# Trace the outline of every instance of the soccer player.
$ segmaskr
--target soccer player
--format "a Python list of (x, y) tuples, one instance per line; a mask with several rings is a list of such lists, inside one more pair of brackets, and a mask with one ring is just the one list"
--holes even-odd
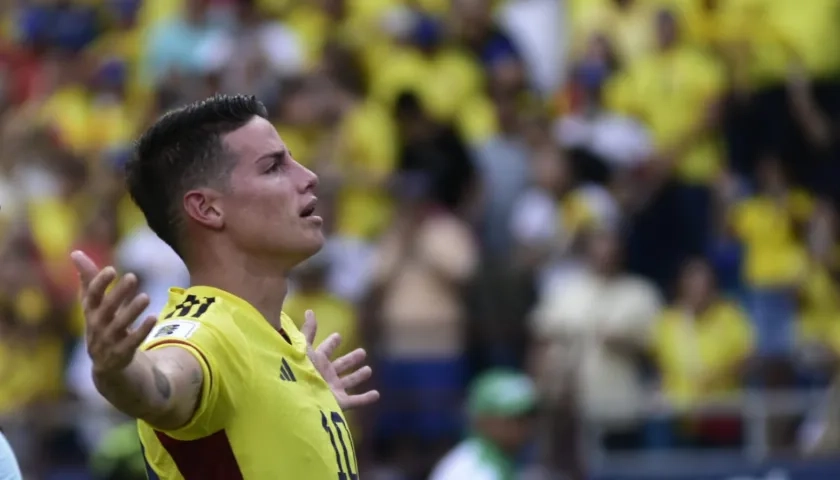
[(80, 251), (71, 254), (81, 279), (87, 345), (97, 390), (117, 408), (136, 419), (150, 478), (172, 480), (357, 479), (358, 469), (353, 442), (342, 411), (376, 402), (380, 394), (372, 390), (358, 395), (347, 392), (371, 376), (371, 368), (362, 365), (366, 353), (360, 348), (332, 362), (329, 358), (341, 339), (335, 334), (313, 349), (317, 321), (310, 310), (300, 331), (282, 311), (289, 270), (319, 250), (323, 244), (322, 219), (315, 214), (317, 176), (296, 162), (267, 118), (266, 108), (252, 96), (218, 96), (166, 113), (142, 136), (126, 169), (128, 189), (152, 229), (180, 255), (191, 273), (191, 288), (170, 290), (170, 299), (159, 318), (148, 318), (132, 328), (150, 300), (137, 290), (138, 280), (131, 272), (119, 278), (111, 266), (101, 270)]

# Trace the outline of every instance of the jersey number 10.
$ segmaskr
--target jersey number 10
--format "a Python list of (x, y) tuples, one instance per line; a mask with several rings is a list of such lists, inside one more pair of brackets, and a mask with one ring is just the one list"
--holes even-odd
[[(355, 452), (351, 435), (346, 423), (340, 413), (336, 412), (326, 412), (321, 411), (321, 420), (322, 426), (329, 436), (333, 448), (335, 453), (338, 469), (337, 480), (358, 480), (358, 473), (353, 473), (353, 467), (356, 463)], [(347, 448), (347, 443), (350, 443), (350, 449)], [(344, 433), (341, 431), (343, 426)]]

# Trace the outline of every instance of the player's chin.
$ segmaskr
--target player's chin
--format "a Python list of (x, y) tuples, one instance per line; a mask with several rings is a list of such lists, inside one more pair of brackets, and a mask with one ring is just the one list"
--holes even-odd
[(285, 248), (307, 256), (313, 255), (319, 251), (323, 246), (325, 242), (325, 235), (322, 226), (323, 223), (320, 217), (310, 217), (305, 219), (293, 229), (294, 233), (292, 238), (286, 237), (286, 244)]
[(324, 245), (326, 241), (325, 234), (319, 224), (317, 227), (312, 226), (302, 233), (301, 244), (302, 250), (311, 255), (313, 255), (319, 251)]

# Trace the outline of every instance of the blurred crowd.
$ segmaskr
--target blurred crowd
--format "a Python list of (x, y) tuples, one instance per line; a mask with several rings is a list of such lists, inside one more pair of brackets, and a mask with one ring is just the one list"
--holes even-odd
[[(320, 174), (319, 204), (329, 235), (328, 246), (296, 271), (285, 309), (298, 322), (311, 307), (325, 332), (339, 331), (348, 350), (363, 344), (372, 353), (381, 404), (352, 418), (363, 465), (383, 478), (425, 478), (441, 457), (466, 435), (468, 439), (440, 463), (435, 479), (484, 477), (442, 476), (470, 454), (509, 474), (521, 463), (584, 479), (579, 430), (584, 422), (598, 422), (601, 446), (610, 451), (741, 446), (745, 430), (739, 414), (697, 414), (699, 408), (732, 401), (747, 387), (761, 391), (825, 388), (840, 358), (840, 258), (837, 209), (840, 204), (840, 0), (136, 0), (19, 0), (0, 3), (0, 419), (33, 479), (145, 478), (132, 425), (89, 413), (103, 408), (89, 377), (71, 248), (138, 275), (156, 313), (166, 301), (167, 288), (190, 281), (178, 257), (150, 231), (123, 187), (121, 169), (142, 129), (168, 109), (220, 92), (252, 93), (262, 100), (295, 159)], [(771, 447), (790, 448), (803, 428), (799, 416), (770, 424)], [(470, 379), (491, 367), (490, 378), (468, 390)], [(505, 395), (534, 389), (534, 399)]]

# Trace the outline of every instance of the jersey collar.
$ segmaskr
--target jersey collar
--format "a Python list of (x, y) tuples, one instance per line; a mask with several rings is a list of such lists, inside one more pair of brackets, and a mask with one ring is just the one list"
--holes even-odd
[[(172, 288), (171, 291), (177, 293), (191, 293), (200, 296), (216, 297), (221, 298), (226, 302), (233, 305), (248, 315), (263, 321), (266, 328), (276, 335), (281, 336), (254, 306), (245, 300), (227, 291), (214, 287), (203, 285), (192, 286), (185, 290), (180, 288)], [(306, 341), (303, 335), (286, 315), (281, 313), (280, 324), (290, 338), (294, 349), (300, 353), (306, 354)], [(281, 340), (285, 343), (285, 339)]]

